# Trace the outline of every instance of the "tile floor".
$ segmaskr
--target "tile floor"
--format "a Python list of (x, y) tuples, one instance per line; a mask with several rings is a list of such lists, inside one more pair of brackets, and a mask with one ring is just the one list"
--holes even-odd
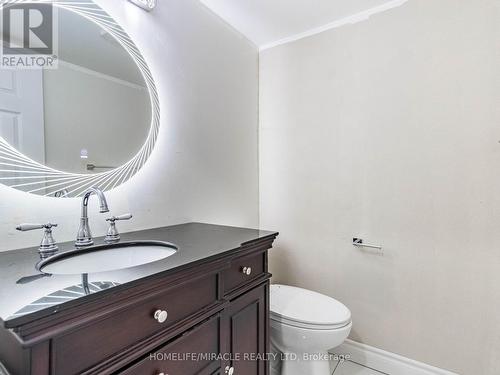
[(390, 375), (385, 373), (363, 366), (351, 361), (348, 360), (344, 361), (334, 361), (332, 364), (332, 375)]

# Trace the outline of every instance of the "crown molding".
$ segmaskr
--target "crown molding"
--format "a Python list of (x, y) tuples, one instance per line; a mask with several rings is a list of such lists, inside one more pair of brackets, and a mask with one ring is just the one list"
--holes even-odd
[(335, 21), (288, 37), (260, 46), (259, 51), (263, 51), (277, 46), (290, 43), (302, 39), (333, 29), (341, 27), (346, 25), (353, 24), (367, 20), (373, 15), (401, 6), (409, 0), (393, 0), (386, 3)]

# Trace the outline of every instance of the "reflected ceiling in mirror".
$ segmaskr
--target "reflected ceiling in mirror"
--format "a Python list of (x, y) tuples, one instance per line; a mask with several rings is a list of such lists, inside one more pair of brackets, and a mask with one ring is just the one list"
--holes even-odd
[[(31, 193), (54, 197), (78, 197), (89, 187), (94, 186), (109, 190), (127, 181), (141, 168), (152, 151), (159, 129), (159, 111), (156, 89), (147, 65), (134, 43), (115, 21), (92, 1), (81, 2), (57, 1), (43, 5), (53, 13), (55, 35), (54, 42), (57, 46), (57, 65), (49, 68), (0, 67), (0, 183)], [(10, 28), (1, 32), (2, 52), (10, 53), (12, 47), (26, 46), (22, 26), (15, 24), (17, 18), (10, 17)], [(31, 2), (27, 0), (18, 2), (28, 7)]]

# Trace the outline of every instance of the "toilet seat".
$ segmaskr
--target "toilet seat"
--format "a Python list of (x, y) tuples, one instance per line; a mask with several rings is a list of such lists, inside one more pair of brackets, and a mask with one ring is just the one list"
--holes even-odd
[(340, 302), (332, 298), (316, 292), (296, 287), (276, 284), (271, 285), (270, 319), (276, 322), (299, 328), (314, 330), (333, 330), (345, 327), (351, 323), (351, 314), (348, 308)]
[(343, 328), (352, 323), (349, 321), (338, 324), (326, 325), (312, 324), (304, 322), (296, 321), (287, 319), (275, 314), (271, 313), (270, 320), (286, 325), (294, 327), (299, 328), (310, 330), (333, 330)]

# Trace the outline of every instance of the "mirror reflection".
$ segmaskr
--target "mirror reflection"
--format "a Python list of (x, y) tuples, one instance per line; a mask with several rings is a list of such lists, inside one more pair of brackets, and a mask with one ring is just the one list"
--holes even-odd
[[(82, 174), (102, 172), (119, 167), (134, 157), (146, 141), (151, 125), (151, 104), (148, 90), (141, 72), (130, 55), (114, 37), (91, 20), (61, 7), (58, 11), (58, 67), (54, 69), (30, 69), (0, 70), (0, 136), (18, 151), (40, 163), (60, 171)], [(9, 38), (11, 42), (22, 37), (15, 32), (21, 28), (11, 27)], [(2, 35), (3, 41), (7, 35)]]

